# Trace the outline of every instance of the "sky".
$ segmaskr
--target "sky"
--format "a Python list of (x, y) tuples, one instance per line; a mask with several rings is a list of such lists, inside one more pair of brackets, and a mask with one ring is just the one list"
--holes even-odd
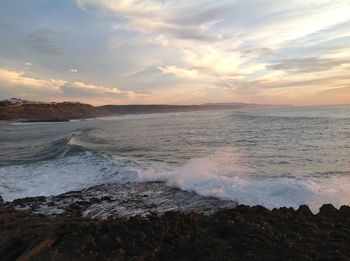
[(306, 105), (327, 104), (350, 104), (350, 0), (106, 0), (62, 0), (58, 1), (44, 0), (0, 0), (0, 99), (15, 97), (40, 101), (79, 101), (97, 105), (112, 104), (196, 104), (218, 102), (245, 102), (249, 103)]

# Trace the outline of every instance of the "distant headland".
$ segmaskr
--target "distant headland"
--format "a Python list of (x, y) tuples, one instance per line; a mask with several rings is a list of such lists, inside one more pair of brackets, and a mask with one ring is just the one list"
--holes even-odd
[(11, 99), (0, 100), (0, 122), (54, 122), (67, 121), (77, 119), (83, 119), (99, 117), (106, 117), (115, 115), (138, 114), (163, 113), (176, 112), (203, 111), (215, 110), (234, 109), (248, 107), (267, 106), (265, 105), (252, 104), (244, 103), (215, 103), (196, 105), (167, 105), (163, 104), (137, 105), (113, 105), (93, 106), (89, 104), (68, 101), (64, 102), (42, 102), (25, 100), (17, 98), (9, 98)]

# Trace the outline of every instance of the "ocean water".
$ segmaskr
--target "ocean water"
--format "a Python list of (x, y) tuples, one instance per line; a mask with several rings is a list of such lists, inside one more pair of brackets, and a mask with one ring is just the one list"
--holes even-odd
[(120, 116), (87, 120), (56, 123), (35, 123), (0, 125), (0, 194), (6, 201), (22, 197), (44, 195), (55, 195), (69, 191), (82, 189), (101, 184), (124, 184), (132, 182), (143, 184), (156, 181), (181, 190), (194, 192), (199, 195), (236, 201), (241, 204), (260, 205), (270, 208), (286, 206), (295, 208), (302, 204), (307, 204), (316, 211), (323, 203), (332, 203), (337, 207), (350, 204), (350, 106), (321, 106), (317, 107), (271, 107), (216, 111)]

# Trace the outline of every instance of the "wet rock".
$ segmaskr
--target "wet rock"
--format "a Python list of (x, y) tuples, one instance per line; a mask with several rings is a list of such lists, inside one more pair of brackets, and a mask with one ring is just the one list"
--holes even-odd
[(74, 216), (76, 217), (81, 216), (92, 218), (106, 219), (117, 216), (128, 217), (138, 215), (147, 216), (153, 214), (160, 215), (168, 211), (175, 210), (185, 212), (195, 211), (207, 214), (212, 214), (221, 209), (236, 207), (236, 202), (209, 197), (200, 196), (192, 192), (187, 192), (168, 187), (164, 184), (160, 183), (129, 183), (127, 184), (117, 184), (101, 185), (78, 191), (74, 191), (55, 196), (45, 197), (35, 197), (19, 199), (14, 200), (10, 205), (14, 207), (18, 210), (30, 210), (36, 213), (55, 216), (57, 215)]
[(19, 204), (17, 205), (24, 204), (30, 202), (34, 202), (32, 201), (38, 202), (42, 202), (46, 200), (47, 199), (43, 196), (40, 196), (36, 197), (29, 197), (16, 199), (12, 202), (15, 204)]

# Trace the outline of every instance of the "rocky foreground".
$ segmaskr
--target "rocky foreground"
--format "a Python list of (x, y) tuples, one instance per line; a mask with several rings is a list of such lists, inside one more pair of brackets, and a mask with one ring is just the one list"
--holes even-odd
[(259, 206), (255, 207), (240, 206), (230, 209), (223, 209), (211, 215), (206, 215), (202, 213), (185, 213), (170, 211), (162, 215), (150, 214), (146, 217), (136, 216), (128, 218), (110, 217), (104, 220), (83, 218), (72, 206), (70, 211), (72, 215), (58, 214), (54, 217), (34, 213), (32, 209), (22, 210), (16, 210), (12, 204), (0, 202), (0, 260), (185, 260), (350, 260), (350, 207), (344, 206), (338, 210), (331, 205), (324, 205), (318, 214), (314, 215), (307, 206), (302, 206), (297, 210), (287, 208), (275, 209), (271, 211)]

